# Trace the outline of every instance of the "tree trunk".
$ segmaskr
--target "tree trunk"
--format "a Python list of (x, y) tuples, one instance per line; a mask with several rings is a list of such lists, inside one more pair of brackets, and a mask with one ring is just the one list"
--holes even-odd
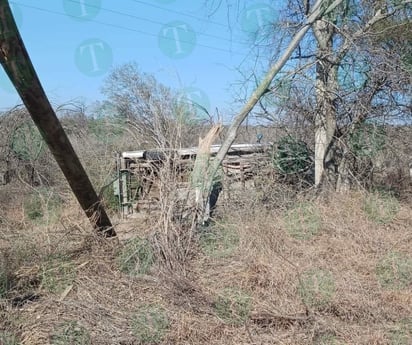
[[(205, 193), (205, 198), (208, 199), (212, 190), (214, 179), (220, 165), (237, 136), (238, 129), (259, 100), (268, 90), (269, 87), (274, 78), (281, 70), (287, 62), (294, 51), (307, 32), (315, 22), (325, 14), (334, 10), (343, 0), (334, 0), (330, 6), (325, 6), (325, 0), (317, 0), (310, 14), (308, 15), (306, 23), (302, 27), (295, 35), (292, 39), (285, 51), (277, 61), (272, 66), (264, 78), (253, 93), (248, 101), (238, 115), (234, 119), (229, 129), (225, 139), (221, 147), (214, 160), (210, 163), (206, 178), (205, 179), (204, 190), (208, 192)], [(208, 216), (204, 215), (200, 218), (203, 220)]]
[(325, 20), (320, 20), (313, 24), (313, 28), (318, 45), (316, 68), (316, 92), (317, 110), (315, 116), (315, 186), (320, 186), (323, 179), (328, 175), (333, 163), (333, 153), (332, 148), (336, 127), (336, 96), (338, 88), (337, 71), (337, 65), (334, 61), (334, 51), (333, 44), (334, 26)]
[(97, 231), (107, 237), (111, 237), (116, 235), (112, 225), (84, 169), (45, 94), (17, 28), (7, 0), (0, 0), (0, 61), (35, 123), (62, 171), (81, 206)]

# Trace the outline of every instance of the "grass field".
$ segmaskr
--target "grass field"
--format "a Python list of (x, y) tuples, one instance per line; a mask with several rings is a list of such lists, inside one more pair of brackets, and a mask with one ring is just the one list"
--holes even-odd
[[(94, 235), (75, 202), (69, 196), (59, 209), (43, 207), (34, 218), (21, 201), (12, 200), (0, 212), (0, 345), (137, 344), (303, 344), (335, 345), (364, 344), (412, 345), (412, 205), (387, 196), (362, 192), (316, 196), (309, 194), (290, 197), (272, 204), (260, 202), (254, 191), (240, 193), (236, 204), (220, 204), (214, 224), (187, 238), (177, 226), (167, 229), (161, 228), (154, 217), (124, 220), (117, 219), (118, 239), (105, 240)], [(179, 246), (185, 246), (184, 260), (173, 251), (183, 251)]]

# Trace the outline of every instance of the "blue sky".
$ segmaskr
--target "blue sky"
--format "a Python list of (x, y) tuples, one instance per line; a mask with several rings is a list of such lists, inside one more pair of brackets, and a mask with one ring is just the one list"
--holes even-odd
[[(105, 98), (99, 91), (111, 68), (133, 61), (138, 64), (142, 72), (152, 74), (162, 83), (185, 93), (191, 98), (209, 108), (212, 114), (217, 106), (220, 112), (227, 113), (237, 109), (233, 106), (233, 85), (243, 79), (237, 70), (245, 68), (255, 59), (251, 47), (253, 42), (248, 31), (252, 31), (276, 17), (276, 10), (265, 1), (223, 1), (221, 6), (215, 6), (220, 1), (162, 0), (9, 0), (27, 49), (49, 99), (55, 106), (74, 100), (88, 103)], [(21, 103), (2, 68), (0, 74), (0, 109), (4, 110)], [(237, 5), (227, 10), (228, 2)]]

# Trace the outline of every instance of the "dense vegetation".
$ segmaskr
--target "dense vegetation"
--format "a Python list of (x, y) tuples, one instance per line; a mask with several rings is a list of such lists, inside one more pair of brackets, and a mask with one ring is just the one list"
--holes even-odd
[[(410, 6), (404, 1), (352, 1), (340, 1), (338, 11), (327, 12), (296, 50), (286, 72), (277, 76), (251, 113), (253, 125), (239, 126), (236, 142), (245, 143), (266, 142), (272, 148), (251, 179), (242, 184), (222, 177), (223, 190), (211, 221), (195, 227), (187, 218), (195, 209), (184, 209), (176, 195), (180, 180), (172, 163), (158, 166), (156, 183), (159, 192), (155, 209), (122, 219), (111, 183), (115, 177), (115, 153), (128, 150), (177, 148), (195, 146), (213, 124), (213, 117), (131, 63), (114, 69), (102, 87), (107, 99), (92, 105), (68, 104), (55, 108), (60, 120), (112, 220), (118, 236), (107, 240), (94, 233), (25, 108), (20, 106), (0, 114), (0, 344), (123, 344), (377, 344), (404, 345), (412, 343), (412, 277), (411, 234), (412, 224), (411, 129)], [(289, 0), (280, 20), (254, 36), (259, 58), (248, 78), (255, 83), (261, 73), (258, 67), (277, 60), (277, 48), (299, 31), (314, 2)], [(222, 143), (228, 130), (226, 126), (216, 143)]]

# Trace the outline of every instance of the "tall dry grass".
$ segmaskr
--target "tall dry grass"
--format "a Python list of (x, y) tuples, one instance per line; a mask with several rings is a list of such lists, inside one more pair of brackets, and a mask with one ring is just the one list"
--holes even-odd
[[(179, 248), (168, 247), (172, 259), (184, 264), (184, 275), (180, 268), (171, 267), (164, 257), (157, 257), (145, 273), (130, 274), (119, 267), (119, 255), (125, 247), (124, 236), (148, 238), (148, 228), (163, 221), (143, 223), (133, 220), (117, 225), (120, 241), (106, 241), (95, 236), (73, 200), (68, 200), (56, 223), (32, 223), (19, 213), (2, 215), (1, 236), (2, 270), (7, 272), (11, 284), (0, 299), (0, 339), (7, 345), (11, 344), (12, 335), (21, 344), (46, 344), (61, 341), (77, 343), (82, 339), (89, 344), (133, 344), (154, 342), (163, 344), (411, 344), (412, 287), (411, 242), (412, 208), (407, 204), (400, 204), (386, 223), (366, 211), (371, 195), (361, 192), (316, 196), (310, 193), (293, 194), (286, 189), (283, 202), (270, 207), (267, 201), (260, 203), (260, 190), (248, 189), (237, 193), (241, 203), (221, 205), (214, 223), (186, 244), (192, 255), (176, 259)], [(140, 320), (150, 320), (151, 328), (142, 329)], [(174, 242), (181, 235), (171, 229)]]

